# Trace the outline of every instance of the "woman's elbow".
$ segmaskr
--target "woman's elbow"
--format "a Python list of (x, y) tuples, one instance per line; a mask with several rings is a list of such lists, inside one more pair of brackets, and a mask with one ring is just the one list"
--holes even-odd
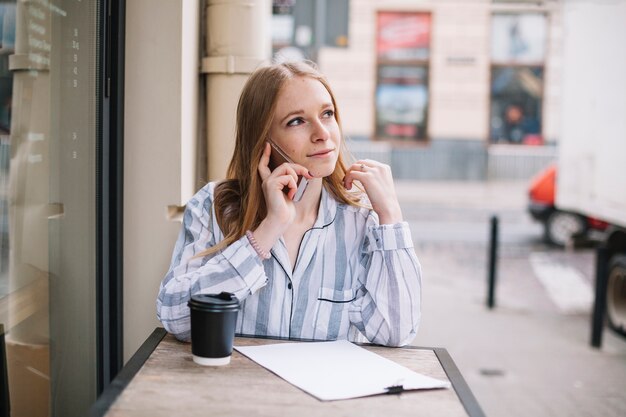
[(188, 309), (182, 309), (186, 311), (181, 311), (175, 306), (165, 306), (160, 292), (157, 302), (157, 318), (161, 323), (166, 331), (172, 334), (179, 340), (185, 342), (189, 342), (191, 337), (190, 330), (190, 318)]
[(410, 344), (415, 338), (417, 334), (419, 328), (421, 316), (419, 310), (414, 317), (412, 322), (409, 326), (403, 327), (401, 326), (398, 332), (393, 332), (390, 336), (386, 346), (395, 347), (401, 347)]
[(191, 338), (191, 333), (189, 323), (189, 317), (174, 321), (165, 320), (161, 320), (161, 322), (166, 331), (174, 336), (178, 340), (182, 342), (190, 342)]

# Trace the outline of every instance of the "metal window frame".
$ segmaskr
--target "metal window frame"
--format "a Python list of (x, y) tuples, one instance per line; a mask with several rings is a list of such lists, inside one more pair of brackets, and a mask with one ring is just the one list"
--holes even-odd
[(97, 188), (96, 204), (97, 226), (96, 260), (97, 269), (96, 273), (97, 373), (97, 395), (101, 394), (122, 368), (123, 362), (123, 160), (124, 105), (125, 0), (103, 0), (100, 4), (98, 24), (100, 71), (98, 77), (98, 116), (97, 172), (96, 176)]

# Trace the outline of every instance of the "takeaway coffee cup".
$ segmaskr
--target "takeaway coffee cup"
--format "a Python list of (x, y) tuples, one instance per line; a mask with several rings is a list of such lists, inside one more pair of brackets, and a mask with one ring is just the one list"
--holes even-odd
[(188, 304), (191, 316), (191, 337), (193, 360), (200, 365), (219, 366), (228, 364), (232, 353), (239, 302), (232, 293), (223, 292), (219, 294), (201, 294), (192, 296)]

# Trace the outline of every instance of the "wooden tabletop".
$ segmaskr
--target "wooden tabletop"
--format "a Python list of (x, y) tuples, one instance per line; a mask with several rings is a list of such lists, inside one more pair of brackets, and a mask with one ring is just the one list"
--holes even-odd
[[(484, 416), (458, 370), (445, 350), (409, 347), (397, 348), (363, 345), (364, 348), (396, 362), (424, 375), (453, 382), (453, 389), (424, 390), (338, 401), (323, 402), (304, 392), (234, 350), (230, 365), (219, 367), (206, 367), (195, 364), (192, 359), (190, 344), (181, 343), (162, 329), (157, 329), (93, 406), (91, 416), (123, 417), (196, 416), (364, 416)], [(242, 346), (285, 342), (280, 340), (236, 337), (235, 346)]]

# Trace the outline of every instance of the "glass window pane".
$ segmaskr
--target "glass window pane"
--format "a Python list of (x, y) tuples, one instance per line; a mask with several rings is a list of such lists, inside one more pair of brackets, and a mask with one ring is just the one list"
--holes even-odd
[(294, 10), (295, 0), (273, 0), (271, 27), (272, 45), (275, 51), (282, 47), (290, 46), (292, 42), (294, 34)]
[(86, 414), (96, 395), (96, 175), (96, 149), (98, 110), (98, 1), (80, 1), (60, 0), (55, 2), (41, 1), (0, 2), (0, 324), (4, 326), (7, 361), (11, 416), (77, 416)]
[(426, 131), (428, 100), (428, 68), (424, 66), (413, 67), (403, 66), (380, 66), (376, 96), (376, 136), (383, 138), (390, 138), (406, 140), (412, 140), (425, 139)]
[(429, 13), (423, 13), (378, 12), (377, 29), (377, 50), (378, 58), (397, 61), (416, 60), (425, 60), (429, 59), (430, 47), (431, 17)]
[(326, 46), (337, 47), (344, 47), (348, 46), (349, 20), (349, 0), (333, 0), (325, 2), (326, 8), (325, 25), (325, 36), (324, 43)]
[(492, 16), (491, 35), (491, 50), (492, 62), (499, 63), (518, 64), (529, 63), (533, 64), (542, 63), (545, 57), (547, 25), (545, 14), (533, 13), (526, 13), (524, 14), (495, 14)]
[(491, 94), (491, 107), (490, 134), (492, 143), (537, 144), (543, 144), (543, 138), (541, 134), (542, 128), (542, 102), (543, 80), (543, 68), (539, 67), (518, 68), (514, 67), (492, 67)]

